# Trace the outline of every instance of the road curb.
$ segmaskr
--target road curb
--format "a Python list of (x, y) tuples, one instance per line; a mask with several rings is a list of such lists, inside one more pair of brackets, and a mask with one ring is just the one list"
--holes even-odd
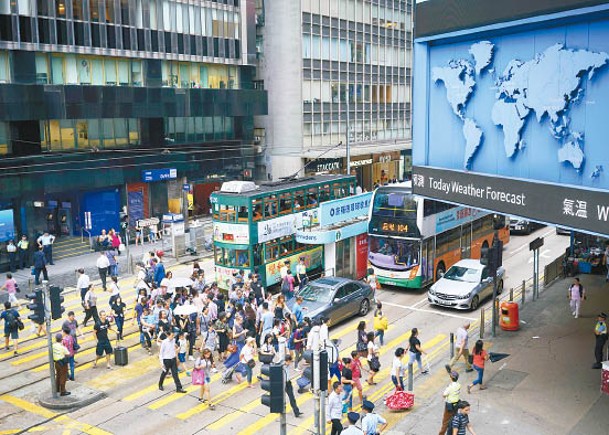
[(38, 400), (40, 405), (46, 408), (54, 410), (74, 410), (88, 405), (103, 399), (106, 397), (106, 393), (93, 389), (81, 384), (74, 384), (72, 381), (67, 384), (68, 387), (72, 386), (76, 388), (71, 388), (71, 395), (67, 396), (59, 396), (55, 399), (49, 393), (41, 394)]

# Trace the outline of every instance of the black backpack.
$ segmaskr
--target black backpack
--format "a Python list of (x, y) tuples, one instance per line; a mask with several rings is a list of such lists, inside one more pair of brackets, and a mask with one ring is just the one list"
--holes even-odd
[(17, 322), (16, 318), (12, 309), (6, 311), (5, 322), (6, 320), (6, 325), (7, 329), (15, 329)]

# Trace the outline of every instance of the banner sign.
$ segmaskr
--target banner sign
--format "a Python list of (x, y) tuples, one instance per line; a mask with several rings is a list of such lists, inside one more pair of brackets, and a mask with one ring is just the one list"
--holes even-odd
[(412, 184), (414, 193), (437, 200), (467, 205), (482, 209), (510, 215), (514, 215), (533, 220), (603, 235), (609, 235), (609, 193), (596, 190), (588, 190), (551, 184), (503, 178), (460, 171), (414, 166)]
[(177, 179), (177, 169), (173, 168), (165, 168), (161, 169), (154, 169), (142, 171), (142, 182), (152, 182), (168, 180), (173, 179)]
[(332, 225), (336, 223), (341, 222), (368, 215), (370, 205), (372, 196), (372, 192), (368, 192), (332, 201), (327, 201), (320, 204), (320, 225), (325, 226)]
[(213, 227), (214, 241), (234, 244), (249, 245), (249, 225), (245, 224), (234, 224), (218, 222), (214, 222)]
[(262, 243), (282, 237), (288, 236), (296, 233), (296, 231), (304, 226), (310, 226), (318, 223), (318, 209), (313, 209), (302, 212), (286, 215), (262, 222), (258, 222), (257, 229), (258, 243)]
[(328, 243), (337, 242), (360, 234), (367, 233), (368, 227), (368, 222), (364, 220), (337, 229), (312, 231), (300, 230), (296, 232), (295, 238), (298, 243), (309, 244), (319, 244), (319, 245)]
[(268, 286), (281, 282), (281, 277), (280, 270), (286, 260), (290, 260), (290, 267), (295, 277), (296, 275), (296, 267), (301, 257), (304, 258), (307, 271), (308, 271), (322, 267), (323, 247), (320, 246), (309, 251), (304, 251), (268, 264), (265, 266), (266, 270), (266, 285)]

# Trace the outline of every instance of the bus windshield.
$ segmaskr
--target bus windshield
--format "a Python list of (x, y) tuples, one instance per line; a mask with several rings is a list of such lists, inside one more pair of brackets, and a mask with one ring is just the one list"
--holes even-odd
[(416, 240), (405, 240), (393, 238), (377, 237), (370, 237), (369, 252), (369, 261), (374, 266), (392, 270), (406, 271), (419, 264), (420, 241)]
[(412, 193), (390, 189), (379, 188), (374, 196), (374, 200), (372, 214), (381, 217), (407, 218), (416, 219), (417, 203)]

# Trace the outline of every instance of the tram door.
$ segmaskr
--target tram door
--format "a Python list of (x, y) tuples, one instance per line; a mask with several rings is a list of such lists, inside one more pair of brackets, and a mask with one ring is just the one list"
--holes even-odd
[(461, 258), (464, 259), (471, 258), (471, 251), (472, 237), (471, 230), (472, 232), (472, 227), (471, 223), (469, 223), (461, 226)]

